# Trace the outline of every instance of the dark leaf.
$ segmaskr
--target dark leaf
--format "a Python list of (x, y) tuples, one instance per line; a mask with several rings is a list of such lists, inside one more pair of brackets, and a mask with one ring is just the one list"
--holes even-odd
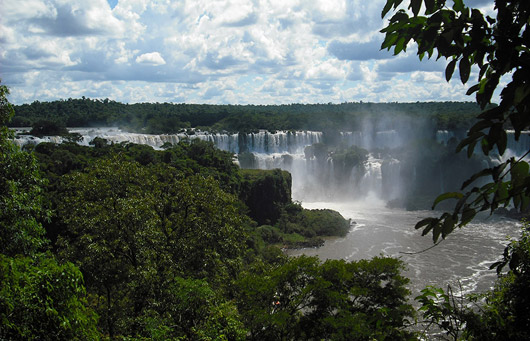
[(454, 72), (454, 71), (456, 64), (457, 61), (458, 60), (454, 59), (450, 62), (449, 62), (446, 68), (445, 73), (446, 81), (450, 81)]
[[(490, 127), (493, 125), (493, 122), (489, 120), (482, 120), (478, 122), (470, 128), (468, 135), (472, 135), (474, 133)], [(480, 137), (482, 135), (477, 135), (477, 137)]]
[(495, 183), (496, 182), (497, 182), (510, 162), (508, 161), (503, 163), (493, 168), (492, 177)]
[(490, 120), (495, 120), (493, 119), (501, 120), (504, 116), (504, 110), (499, 106), (498, 106), (491, 109), (485, 111), (478, 116), (479, 119)]
[(424, 226), (439, 222), (437, 218), (428, 217), (420, 221), (415, 225), (415, 229), (419, 229), (423, 227)]
[(478, 83), (469, 88), (467, 92), (466, 93), (467, 97), (468, 96), (472, 94), (478, 90), (480, 89), (480, 83)]
[(460, 61), (459, 66), (460, 77), (463, 84), (464, 84), (468, 81), (470, 74), (470, 70), (471, 66), (468, 57), (464, 56), (463, 57)]
[(471, 131), (467, 134), (469, 134), (469, 136), (460, 142), (457, 147), (456, 150), (457, 153), (461, 151), (465, 146), (470, 144), (471, 142), (476, 141), (480, 138), (486, 135), (484, 133), (479, 131), (475, 132), (471, 132)]
[(454, 0), (454, 2), (453, 9), (458, 12), (462, 12), (464, 9), (464, 5), (463, 0)]
[(521, 204), (520, 211), (526, 211), (528, 208), (530, 204), (530, 197), (526, 195), (521, 195), (522, 200)]
[(530, 87), (524, 84), (516, 88), (513, 101), (516, 106), (520, 103), (526, 98), (530, 95)]
[(383, 42), (381, 46), (381, 49), (390, 49), (392, 45), (393, 46), (396, 41), (398, 37), (398, 35), (394, 33), (394, 34), (387, 33)]
[(513, 182), (516, 184), (518, 183), (522, 183), (527, 176), (528, 178), (528, 173), (530, 167), (528, 163), (524, 161), (520, 161), (514, 164), (513, 164), (510, 170), (510, 174)]
[(382, 13), (382, 18), (389, 12), (392, 7), (395, 9), (396, 8), (401, 4), (402, 0), (387, 0), (387, 2), (384, 7)]
[(471, 158), (471, 157), (474, 152), (474, 151), (477, 141), (473, 141), (473, 142), (469, 144), (467, 152), (467, 157), (470, 158)]
[(444, 221), (442, 227), (442, 238), (444, 238), (450, 234), (454, 229), (454, 227), (456, 223), (456, 218), (455, 220), (453, 216), (448, 216)]
[(442, 231), (442, 225), (438, 223), (433, 229), (433, 242), (435, 243), (437, 242), (440, 235)]
[(422, 0), (411, 0), (411, 2), (409, 8), (411, 8), (414, 15), (415, 16), (417, 16), (420, 10), (422, 2)]
[(459, 225), (459, 226), (463, 226), (470, 222), (475, 216), (476, 215), (476, 211), (474, 209), (470, 208), (466, 208), (463, 212), (461, 217), (461, 221)]
[(390, 10), (392, 7), (394, 3), (394, 0), (387, 0), (387, 1), (383, 9), (381, 15), (382, 20)]
[(394, 55), (396, 55), (400, 53), (405, 48), (404, 44), (405, 42), (405, 38), (403, 37), (396, 42), (394, 50)]
[(483, 154), (487, 156), (488, 154), (489, 156), (489, 151), (491, 151), (491, 146), (487, 138), (487, 136), (483, 138), (482, 138), (481, 142), (481, 146)]
[(460, 198), (455, 206), (455, 207), (454, 211), (456, 215), (461, 209), (463, 205), (464, 205), (471, 194), (473, 192), (468, 192), (461, 198)]
[(521, 205), (522, 200), (521, 195), (515, 195), (512, 200), (513, 200), (514, 207), (518, 209), (522, 206)]
[(490, 265), (489, 269), (491, 270), (496, 269), (497, 273), (500, 274), (502, 270), (502, 269), (506, 264), (507, 263), (503, 261), (499, 261)]
[(428, 234), (433, 228), (434, 227), (438, 224), (438, 222), (434, 222), (430, 224), (422, 231), (422, 236), (424, 236)]
[(494, 174), (493, 173), (493, 169), (489, 168), (488, 169), (484, 169), (473, 175), (467, 180), (464, 182), (461, 188), (462, 190), (479, 178), (482, 177), (490, 175)]
[(434, 209), (436, 205), (442, 201), (449, 199), (461, 199), (463, 196), (463, 194), (459, 192), (449, 192), (440, 195), (435, 199), (433, 205), (432, 204), (432, 209)]
[(507, 134), (505, 130), (503, 128), (500, 133), (500, 136), (498, 140), (497, 141), (497, 145), (499, 153), (499, 155), (503, 155), (506, 149), (507, 145)]
[(508, 195), (508, 183), (504, 182), (500, 182), (497, 186), (497, 189), (494, 196), (493, 202), (497, 204), (503, 204), (506, 206), (509, 201), (507, 203)]

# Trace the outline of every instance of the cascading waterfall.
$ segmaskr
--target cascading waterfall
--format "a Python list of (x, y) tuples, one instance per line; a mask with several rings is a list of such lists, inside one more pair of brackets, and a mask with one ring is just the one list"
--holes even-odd
[(405, 138), (398, 133), (397, 131), (393, 130), (386, 131), (379, 131), (371, 134), (360, 131), (348, 132), (340, 132), (341, 140), (348, 145), (354, 145), (363, 148), (367, 149), (382, 148), (393, 148), (401, 146), (405, 143)]
[[(146, 144), (159, 149), (166, 143), (175, 144), (186, 139), (198, 139), (212, 142), (217, 148), (237, 154), (245, 153), (254, 159), (253, 168), (268, 169), (280, 168), (291, 172), (293, 179), (293, 198), (301, 201), (328, 200), (348, 200), (363, 199), (370, 196), (391, 200), (398, 198), (405, 192), (403, 181), (403, 160), (387, 155), (382, 157), (380, 153), (370, 153), (363, 166), (356, 166), (346, 170), (335, 165), (331, 155), (324, 159), (318, 159), (314, 156), (310, 157), (304, 153), (305, 147), (324, 142), (323, 133), (314, 131), (279, 131), (275, 132), (261, 131), (250, 133), (211, 133), (193, 130), (184, 131), (176, 134), (155, 135), (125, 132), (117, 128), (72, 128), (69, 132), (80, 134), (82, 138), (78, 144), (87, 145), (97, 136), (113, 143), (130, 142), (140, 144)], [(359, 131), (338, 133), (335, 144), (346, 146), (356, 146), (370, 150), (387, 148), (391, 150), (405, 145), (412, 138), (393, 130), (368, 132)], [(519, 141), (515, 141), (513, 132), (508, 132), (507, 150), (503, 158), (522, 155), (530, 149), (530, 132), (522, 132)], [(63, 138), (55, 136), (38, 138), (30, 135), (17, 135), (15, 141), (19, 146), (44, 142), (62, 143)], [(447, 145), (452, 138), (459, 138), (453, 131), (438, 131), (435, 138), (440, 145)], [(409, 175), (411, 183), (417, 181), (418, 165), (413, 164)], [(441, 168), (437, 189), (446, 190)], [(24, 129), (18, 129), (19, 134)]]

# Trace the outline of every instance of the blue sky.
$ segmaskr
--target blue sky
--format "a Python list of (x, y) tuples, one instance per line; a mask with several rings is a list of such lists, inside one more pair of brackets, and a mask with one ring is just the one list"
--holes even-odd
[[(178, 0), (0, 0), (2, 14), (0, 18), (0, 78), (11, 90), (10, 101), (17, 104), (78, 97), (107, 98), (128, 103), (145, 102), (259, 104), (306, 103), (337, 103), (353, 101), (387, 102), (475, 100), (464, 95), (467, 88), (457, 81), (445, 82), (443, 72), (446, 60), (420, 62), (415, 55), (413, 46), (409, 47), (408, 53), (395, 57), (391, 52), (379, 50), (383, 37), (378, 31), (385, 25), (380, 13), (386, 0)], [(470, 0), (469, 5), (491, 6), (492, 0)]]

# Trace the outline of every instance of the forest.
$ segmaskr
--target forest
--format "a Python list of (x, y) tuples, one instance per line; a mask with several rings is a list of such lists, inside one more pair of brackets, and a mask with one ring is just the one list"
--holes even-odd
[(44, 102), (36, 101), (30, 104), (15, 105), (15, 115), (9, 124), (12, 127), (33, 127), (48, 121), (60, 127), (82, 127), (113, 126), (120, 127), (127, 131), (157, 134), (174, 133), (187, 128), (198, 128), (209, 131), (250, 132), (262, 129), (270, 131), (283, 130), (354, 131), (363, 129), (363, 122), (368, 119), (374, 122), (379, 130), (386, 130), (420, 120), (428, 121), (435, 130), (452, 130), (465, 129), (473, 123), (480, 109), (474, 102), (429, 102), (407, 103), (362, 103), (267, 105), (216, 105), (194, 104), (149, 103), (125, 104), (106, 99), (105, 100), (83, 98)]

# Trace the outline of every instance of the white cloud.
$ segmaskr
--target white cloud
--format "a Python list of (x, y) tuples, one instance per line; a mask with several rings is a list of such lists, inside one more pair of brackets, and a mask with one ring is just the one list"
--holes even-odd
[[(173, 1), (119, 0), (112, 10), (106, 0), (3, 0), (0, 21), (0, 75), (2, 83), (11, 87), (11, 100), (16, 103), (85, 96), (129, 102), (150, 101), (172, 101), (202, 103), (259, 103), (327, 102), (350, 100), (421, 100), (420, 96), (433, 97), (436, 89), (449, 98), (468, 99), (457, 82), (445, 83), (443, 75), (444, 62), (419, 61), (411, 50), (404, 56), (392, 57), (390, 52), (378, 51), (382, 37), (378, 30), (386, 23), (379, 17), (385, 0), (322, 0), (314, 1), (292, 0), (185, 0)], [(415, 91), (406, 92), (407, 86)]]
[(162, 56), (161, 56), (159, 52), (152, 52), (150, 53), (145, 53), (140, 55), (135, 59), (136, 63), (153, 65), (157, 66), (161, 65), (165, 65), (166, 63)]

